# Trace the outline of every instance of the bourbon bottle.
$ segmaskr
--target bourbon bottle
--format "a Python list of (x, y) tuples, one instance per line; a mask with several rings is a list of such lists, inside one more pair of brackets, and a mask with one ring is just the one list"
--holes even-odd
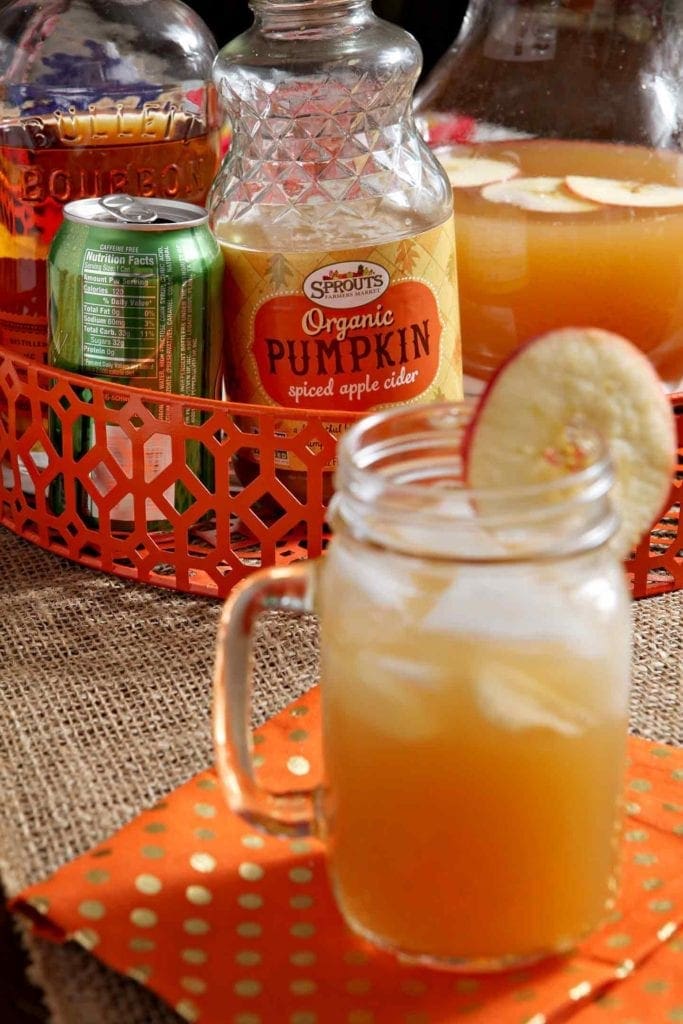
[(48, 0), (38, 3), (11, 0), (0, 9), (0, 345), (44, 362), (47, 347), (46, 262), (49, 245), (61, 222), (65, 202), (118, 192), (204, 203), (219, 162), (219, 120), (211, 70), (216, 44), (203, 22), (179, 0), (164, 0), (162, 19), (156, 0)]

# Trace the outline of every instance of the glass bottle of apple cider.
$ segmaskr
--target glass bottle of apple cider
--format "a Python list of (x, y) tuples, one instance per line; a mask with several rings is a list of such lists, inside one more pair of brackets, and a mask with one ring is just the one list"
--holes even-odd
[(465, 382), (467, 392), (477, 392), (518, 345), (545, 331), (572, 324), (599, 326), (626, 335), (642, 349), (672, 392), (683, 387), (683, 188), (683, 109), (679, 89), (683, 33), (683, 5), (669, 0), (472, 0), (458, 37), (418, 91), (415, 107), (418, 125), (448, 172), (454, 189)]
[[(446, 175), (417, 132), (412, 115), (413, 90), (422, 63), (419, 47), (410, 34), (375, 17), (369, 0), (251, 0), (255, 23), (219, 53), (214, 72), (233, 130), (231, 147), (210, 198), (211, 223), (225, 253), (226, 383), (230, 399), (283, 408), (278, 432), (290, 438), (302, 425), (287, 418), (286, 409), (330, 411), (329, 432), (340, 433), (334, 411), (362, 412), (383, 406), (461, 396), (461, 368), (451, 192)], [(303, 466), (285, 446), (275, 457), (278, 475), (299, 497), (306, 492)], [(258, 453), (245, 448), (236, 462), (242, 480), (256, 476)]]

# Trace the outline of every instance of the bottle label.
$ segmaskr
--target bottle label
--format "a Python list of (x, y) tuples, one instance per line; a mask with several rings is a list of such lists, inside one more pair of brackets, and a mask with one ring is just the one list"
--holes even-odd
[[(225, 244), (226, 280), (228, 394), (232, 400), (292, 408), (357, 412), (410, 402), (459, 399), (463, 393), (453, 217), (441, 225), (413, 237), (366, 248), (285, 254), (241, 250)], [(300, 468), (300, 463), (284, 449), (275, 457), (279, 467)], [(279, 426), (284, 437), (300, 431), (302, 424), (284, 419)]]
[(5, 119), (0, 126), (0, 346), (16, 350), (21, 356), (47, 361), (46, 262), (50, 244), (62, 221), (63, 206), (70, 201), (119, 192), (143, 196), (159, 196), (203, 204), (217, 167), (220, 140), (214, 108), (213, 86), (205, 91), (203, 85), (186, 93), (181, 110), (175, 103), (147, 103), (129, 110), (133, 96), (124, 104), (90, 104), (86, 109), (37, 112), (46, 101), (44, 85), (40, 96), (16, 94), (33, 111), (30, 116)]

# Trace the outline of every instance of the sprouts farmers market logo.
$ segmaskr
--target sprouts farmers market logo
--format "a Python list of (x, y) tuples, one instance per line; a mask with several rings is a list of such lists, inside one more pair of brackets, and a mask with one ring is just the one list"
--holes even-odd
[(338, 309), (359, 306), (381, 296), (390, 285), (390, 275), (384, 267), (375, 263), (354, 261), (331, 264), (312, 272), (304, 281), (303, 289), (306, 296), (313, 301), (325, 307)]

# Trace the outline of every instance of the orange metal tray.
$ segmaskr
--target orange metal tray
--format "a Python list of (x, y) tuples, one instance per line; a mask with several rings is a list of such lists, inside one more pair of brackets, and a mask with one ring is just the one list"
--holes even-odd
[[(326, 543), (324, 491), (336, 442), (324, 427), (324, 421), (353, 422), (354, 414), (286, 411), (286, 419), (300, 421), (302, 430), (294, 437), (278, 437), (278, 420), (284, 414), (276, 409), (204, 400), (195, 400), (112, 384), (42, 366), (0, 347), (0, 410), (7, 410), (0, 417), (0, 523), (27, 540), (87, 566), (140, 582), (218, 598), (224, 597), (234, 584), (258, 567), (320, 555)], [(626, 563), (635, 598), (683, 588), (683, 528), (680, 511), (683, 482), (683, 396), (672, 396), (679, 432), (679, 464), (666, 513)], [(295, 496), (275, 475), (275, 451), (283, 449), (293, 452), (303, 465), (301, 494)], [(186, 464), (188, 445), (201, 449), (213, 463), (215, 482), (207, 487)], [(245, 488), (235, 484), (231, 469), (235, 454), (258, 450), (258, 462), (253, 462), (255, 477)], [(150, 479), (145, 479), (145, 448), (147, 444), (162, 445), (172, 458)], [(93, 433), (94, 445), (80, 458), (72, 451), (71, 434), (85, 420)], [(129, 455), (130, 468), (124, 471), (110, 452), (107, 428), (114, 429)], [(110, 514), (133, 501), (135, 524), (130, 530), (113, 528)], [(178, 481), (189, 495), (188, 508), (178, 513), (165, 496)], [(65, 440), (60, 454), (47, 435), (48, 416), (60, 422)], [(147, 503), (152, 501), (169, 525), (161, 530), (145, 525)], [(51, 510), (50, 493), (57, 483), (64, 494), (64, 508), (59, 515)], [(115, 390), (120, 407), (107, 408), (105, 396)], [(245, 415), (258, 433), (244, 429)], [(86, 513), (95, 508), (99, 514), (94, 519)], [(262, 511), (265, 498), (269, 505), (268, 515)]]

